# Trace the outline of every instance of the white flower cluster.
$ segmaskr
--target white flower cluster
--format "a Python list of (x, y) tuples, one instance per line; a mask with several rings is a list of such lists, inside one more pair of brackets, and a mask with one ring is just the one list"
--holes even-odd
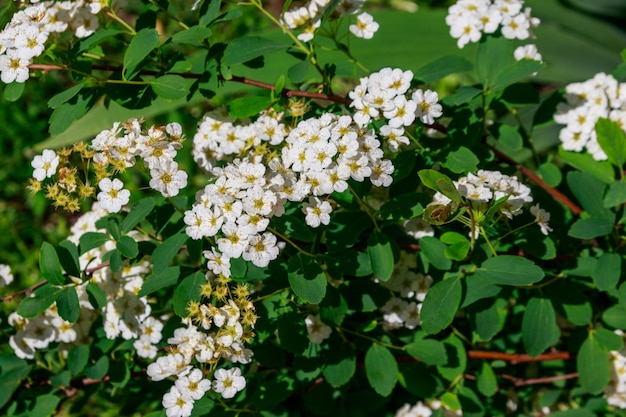
[(9, 265), (4, 264), (0, 264), (0, 288), (6, 286), (7, 286), (13, 282), (14, 278)]
[(380, 128), (381, 135), (387, 138), (390, 149), (395, 152), (401, 144), (408, 144), (409, 140), (405, 135), (404, 128), (413, 124), (417, 117), (425, 124), (433, 124), (435, 118), (442, 116), (442, 107), (438, 102), (438, 95), (435, 91), (418, 89), (412, 92), (411, 99), (407, 99), (406, 94), (409, 90), (413, 75), (412, 71), (405, 71), (386, 67), (368, 77), (361, 78), (360, 83), (349, 95), (352, 100), (351, 107), (355, 108), (354, 121), (361, 127), (367, 126), (372, 119), (386, 118), (387, 123)]
[(329, 337), (332, 332), (332, 328), (324, 323), (321, 319), (319, 315), (314, 315), (310, 314), (305, 318), (305, 322), (310, 341), (315, 344), (321, 344), (325, 339)]
[[(454, 183), (461, 196), (469, 201), (473, 209), (483, 211), (493, 203), (503, 198), (507, 198), (501, 207), (499, 213), (510, 219), (523, 212), (523, 207), (533, 201), (529, 187), (519, 182), (517, 177), (505, 175), (498, 171), (479, 170), (476, 174), (469, 173)], [(535, 216), (543, 234), (547, 234), (552, 230), (548, 225), (550, 214), (535, 205), (530, 211)], [(438, 192), (434, 194), (432, 205), (447, 205), (452, 202), (449, 198)], [(476, 237), (479, 231), (477, 228), (471, 231)]]
[[(290, 29), (297, 29), (302, 32), (296, 37), (303, 42), (310, 42), (314, 37), (316, 29), (321, 25), (321, 20), (325, 10), (331, 0), (311, 0), (310, 2), (301, 7), (287, 11), (283, 15), (282, 20), (286, 27)], [(369, 17), (361, 15), (357, 18), (357, 29), (349, 29), (357, 36), (369, 39), (378, 28), (378, 25)], [(333, 12), (332, 16), (338, 18), (350, 14), (357, 13), (361, 8), (366, 0), (342, 0)]]
[(203, 372), (198, 368), (194, 367), (192, 363), (215, 365), (222, 359), (235, 363), (247, 364), (251, 361), (252, 351), (244, 347), (244, 327), (241, 322), (242, 316), (240, 309), (233, 300), (219, 308), (211, 304), (202, 304), (198, 307), (202, 318), (197, 318), (201, 327), (196, 327), (189, 318), (187, 326), (176, 329), (173, 336), (167, 341), (171, 346), (169, 355), (160, 357), (147, 367), (147, 374), (154, 381), (159, 381), (175, 375), (177, 379), (169, 392), (164, 395), (162, 402), (168, 417), (177, 416), (185, 417), (190, 415), (194, 402), (202, 398), (207, 391), (211, 389), (226, 399), (233, 397), (246, 386), (246, 381), (238, 368), (226, 369), (222, 368), (215, 370), (213, 382), (203, 378)]
[[(102, 131), (92, 140), (91, 147), (96, 152), (92, 160), (101, 167), (106, 167), (111, 164), (117, 170), (122, 170), (134, 166), (138, 157), (142, 160), (150, 172), (150, 187), (158, 191), (165, 197), (169, 197), (177, 195), (180, 189), (186, 186), (188, 177), (186, 172), (178, 169), (178, 165), (174, 160), (178, 150), (182, 145), (182, 127), (177, 123), (171, 123), (164, 127), (151, 127), (145, 131), (140, 120), (136, 119), (131, 119), (122, 125), (117, 121), (112, 129)], [(118, 179), (103, 178), (98, 184), (101, 191), (98, 195), (98, 200), (103, 208), (110, 212), (118, 212), (128, 201), (131, 194), (128, 190), (123, 189), (123, 183)]]
[[(622, 409), (626, 409), (626, 348), (619, 351), (610, 351), (611, 369), (611, 378), (607, 387), (604, 392), (604, 396), (606, 397), (608, 404)], [(619, 330), (614, 331), (619, 335), (623, 337), (623, 332)]]
[[(194, 154), (202, 167), (210, 169), (216, 179), (198, 193), (193, 208), (185, 213), (186, 233), (194, 239), (216, 236), (220, 254), (214, 250), (205, 252), (211, 271), (229, 276), (228, 267), (230, 258), (242, 257), (262, 268), (279, 255), (275, 236), (266, 230), (272, 217), (283, 215), (287, 201), (302, 202), (306, 223), (313, 228), (329, 223), (332, 206), (324, 197), (335, 191), (342, 192), (347, 189), (349, 179), (361, 182), (368, 178), (376, 186), (389, 186), (392, 181), (393, 164), (383, 157), (383, 151), (374, 131), (361, 128), (347, 115), (324, 114), (320, 117), (304, 120), (289, 132), (277, 118), (264, 115), (251, 125), (240, 127), (205, 116), (194, 139)], [(213, 167), (216, 158), (222, 159), (225, 155), (245, 153), (249, 154), (241, 159), (236, 159), (222, 168)], [(267, 148), (267, 144), (283, 147), (264, 154), (253, 154)], [(266, 142), (251, 148), (258, 141)]]
[[(87, 342), (89, 330), (93, 322), (102, 315), (106, 337), (110, 339), (121, 337), (126, 340), (136, 339), (134, 343), (138, 356), (145, 358), (154, 358), (157, 352), (156, 345), (161, 339), (162, 322), (150, 316), (151, 308), (146, 298), (136, 296), (148, 274), (148, 264), (144, 262), (132, 266), (125, 264), (120, 272), (114, 273), (108, 268), (94, 268), (91, 279), (83, 282), (76, 278), (75, 285), (81, 308), (79, 319), (76, 323), (68, 323), (60, 317), (55, 303), (41, 315), (30, 319), (23, 318), (16, 313), (10, 315), (10, 324), (18, 330), (10, 339), (10, 344), (19, 358), (32, 359), (36, 350), (45, 349), (52, 342), (62, 343), (69, 347), (76, 343)], [(88, 232), (105, 232), (95, 226), (96, 221), (107, 214), (96, 202), (93, 209), (80, 217), (71, 229), (72, 234), (67, 239), (78, 245), (80, 236)], [(100, 247), (92, 249), (81, 256), (79, 260), (81, 270), (103, 264), (102, 256), (115, 247), (114, 241), (109, 241)], [(107, 303), (98, 313), (90, 303), (86, 287), (91, 282), (98, 286), (105, 293)]]
[(508, 39), (517, 39), (524, 40), (530, 38), (532, 29), (540, 23), (539, 19), (532, 17), (530, 8), (523, 9), (524, 0), (458, 0), (455, 4), (449, 7), (446, 22), (450, 29), (450, 35), (457, 40), (458, 47), (462, 48), (470, 42), (478, 42), (481, 38), (483, 33), (489, 34), (495, 32), (500, 28), (502, 35)]
[(566, 86), (564, 97), (567, 102), (559, 104), (554, 119), (557, 123), (566, 125), (558, 134), (564, 150), (580, 152), (585, 149), (597, 160), (606, 160), (607, 156), (598, 143), (595, 126), (599, 118), (607, 118), (617, 123), (626, 131), (626, 83), (620, 83), (611, 74), (599, 73), (592, 78), (583, 82), (573, 83)]
[(393, 295), (384, 306), (379, 309), (383, 312), (383, 327), (386, 329), (395, 329), (403, 327), (410, 329), (414, 329), (421, 324), (420, 315), (420, 311), (427, 292), (432, 284), (433, 280), (430, 275), (426, 275), (414, 271), (417, 267), (415, 256), (411, 256), (406, 252), (402, 251), (400, 261), (394, 266), (394, 270), (391, 277), (387, 282), (383, 282), (382, 285), (392, 291)]
[(103, 3), (99, 0), (75, 0), (73, 1), (45, 1), (27, 6), (13, 15), (12, 19), (0, 33), (0, 78), (4, 83), (23, 82), (29, 78), (29, 65), (33, 62), (33, 58), (40, 56), (45, 49), (45, 44), (51, 34), (64, 32), (69, 29), (73, 30), (76, 37), (83, 38), (92, 34), (98, 27), (98, 20), (96, 15), (100, 10)]

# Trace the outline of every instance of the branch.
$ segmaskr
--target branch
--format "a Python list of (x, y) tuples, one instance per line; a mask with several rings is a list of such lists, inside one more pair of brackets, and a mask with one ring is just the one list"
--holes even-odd
[(0, 300), (2, 302), (8, 302), (19, 295), (24, 294), (29, 294), (36, 289), (46, 284), (48, 280), (44, 280), (39, 282), (28, 288), (20, 290), (12, 294), (6, 296), (1, 299)]
[[(332, 94), (328, 94), (317, 92), (284, 89), (281, 93), (285, 98), (297, 97), (301, 97), (324, 100), (342, 104), (348, 105), (352, 102), (350, 99)], [(275, 86), (271, 84), (260, 81), (238, 76), (234, 76), (230, 79), (226, 79), (220, 76), (219, 79), (222, 81), (231, 81), (254, 86), (273, 91), (275, 90)], [(70, 71), (70, 68), (58, 65), (48, 64), (30, 64), (28, 69), (41, 70), (45, 72), (56, 71)], [(104, 71), (121, 72), (123, 67), (97, 64), (92, 66), (92, 69)], [(199, 79), (203, 74), (185, 73), (175, 73), (167, 73), (171, 75), (177, 75), (189, 79)], [(162, 73), (150, 70), (141, 70), (138, 75), (156, 76)]]
[(523, 386), (530, 385), (551, 383), (557, 381), (578, 378), (579, 374), (577, 373), (570, 373), (568, 374), (558, 375), (547, 377), (536, 378), (526, 379), (519, 378), (506, 374), (496, 375), (502, 378), (512, 381), (515, 386)]
[(466, 352), (469, 359), (483, 359), (502, 360), (514, 364), (532, 362), (539, 362), (555, 360), (569, 360), (574, 358), (573, 354), (569, 352), (556, 352), (543, 354), (535, 357), (532, 357), (526, 354), (512, 354), (500, 352), (486, 351), (478, 351), (473, 350)]

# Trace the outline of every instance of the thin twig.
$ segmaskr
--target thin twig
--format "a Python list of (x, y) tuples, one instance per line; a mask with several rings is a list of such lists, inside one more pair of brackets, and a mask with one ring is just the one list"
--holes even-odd
[(6, 296), (1, 299), (2, 302), (8, 302), (19, 295), (24, 294), (29, 294), (36, 289), (46, 284), (48, 280), (44, 280), (39, 282), (28, 288), (20, 290), (16, 292)]
[(569, 352), (555, 352), (543, 354), (535, 357), (525, 354), (512, 354), (500, 352), (486, 351), (479, 351), (471, 350), (466, 353), (469, 359), (483, 359), (502, 360), (513, 364), (531, 362), (539, 362), (555, 360), (569, 360), (574, 358), (573, 354)]
[[(350, 99), (332, 94), (328, 94), (317, 92), (284, 89), (281, 93), (285, 98), (300, 97), (330, 101), (336, 103), (348, 105), (352, 102)], [(273, 91), (276, 87), (272, 84), (239, 76), (234, 76), (229, 79), (225, 79), (220, 76), (220, 81), (228, 81), (240, 83), (257, 87)], [(70, 69), (64, 66), (49, 64), (31, 64), (28, 69), (39, 70), (46, 72), (55, 71), (69, 71)], [(97, 64), (92, 66), (92, 69), (103, 71), (122, 72), (123, 67)], [(177, 73), (173, 72), (167, 74), (180, 76), (189, 79), (199, 79), (203, 74), (185, 73)], [(157, 71), (147, 70), (141, 70), (138, 75), (155, 76), (161, 73)]]

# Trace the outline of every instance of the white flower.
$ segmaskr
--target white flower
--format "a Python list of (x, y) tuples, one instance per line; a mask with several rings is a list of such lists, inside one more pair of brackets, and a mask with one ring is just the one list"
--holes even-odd
[(205, 392), (211, 389), (211, 381), (203, 378), (203, 374), (200, 369), (194, 368), (188, 375), (180, 376), (175, 383), (176, 387), (184, 397), (189, 397), (194, 400), (199, 400), (204, 396)]
[(246, 379), (242, 376), (239, 368), (233, 368), (228, 370), (224, 369), (219, 369), (214, 373), (213, 390), (216, 392), (221, 394), (224, 399), (233, 398), (236, 394), (236, 393), (242, 390), (246, 387)]
[(536, 45), (532, 44), (526, 44), (528, 45), (523, 45), (516, 48), (514, 52), (514, 58), (517, 60), (527, 59), (539, 61), (542, 61), (542, 55), (538, 51)]
[(243, 259), (251, 262), (256, 266), (263, 268), (267, 266), (271, 260), (276, 259), (280, 250), (276, 245), (277, 237), (270, 233), (263, 233), (263, 235), (253, 235), (249, 240), (249, 245), (246, 251), (243, 252)]
[(379, 28), (379, 24), (373, 20), (373, 17), (369, 14), (363, 11), (357, 18), (356, 24), (350, 25), (349, 30), (357, 37), (365, 39), (371, 39)]
[(37, 181), (42, 181), (46, 178), (52, 177), (56, 172), (59, 162), (59, 158), (53, 150), (47, 149), (43, 151), (42, 155), (36, 155), (30, 165), (34, 168), (33, 176)]
[(164, 395), (161, 403), (166, 410), (167, 417), (188, 417), (192, 414), (194, 400), (191, 397), (185, 396), (180, 392), (176, 386), (172, 386), (169, 392)]
[(151, 169), (150, 171), (151, 179), (149, 185), (154, 189), (160, 192), (165, 197), (169, 197), (176, 196), (181, 188), (184, 188), (187, 184), (187, 173), (181, 170), (178, 170), (178, 164), (173, 161), (168, 161)]
[(207, 260), (207, 268), (216, 275), (222, 275), (225, 277), (231, 277), (230, 264), (230, 257), (224, 254), (217, 252), (214, 247), (209, 250), (202, 252)]
[(320, 200), (318, 197), (309, 197), (309, 203), (303, 203), (302, 211), (306, 214), (305, 219), (306, 224), (312, 227), (318, 227), (322, 224), (327, 225), (330, 223), (330, 213), (332, 212), (332, 208), (329, 202)]
[(553, 229), (549, 227), (548, 223), (550, 220), (550, 213), (540, 208), (538, 204), (531, 206), (530, 211), (535, 217), (535, 221), (540, 227), (541, 231), (544, 235), (548, 235)]
[(107, 210), (110, 213), (115, 213), (120, 211), (123, 205), (128, 203), (130, 195), (130, 191), (126, 189), (123, 189), (123, 182), (116, 178), (112, 180), (108, 178), (103, 178), (99, 183), (100, 192), (97, 197), (98, 201), (103, 209)]
[(16, 82), (21, 83), (26, 81), (29, 77), (29, 72), (28, 65), (31, 63), (29, 59), (26, 59), (20, 56), (19, 51), (15, 49), (9, 49), (2, 55), (0, 55), (0, 80), (5, 83), (9, 83)]
[(0, 287), (3, 287), (8, 285), (13, 282), (14, 278), (9, 265), (4, 264), (0, 264)]
[(136, 350), (139, 357), (150, 359), (154, 359), (157, 354), (157, 349), (155, 345), (151, 343), (150, 339), (142, 336), (142, 337), (136, 340), (133, 344), (133, 346)]
[(321, 344), (325, 339), (329, 337), (332, 332), (332, 329), (321, 321), (319, 315), (308, 315), (305, 319), (308, 334), (310, 339), (312, 343), (317, 344)]
[(435, 118), (442, 116), (442, 107), (438, 102), (438, 95), (436, 92), (429, 90), (424, 91), (419, 89), (413, 93), (412, 98), (413, 101), (417, 102), (416, 116), (420, 118), (423, 123), (428, 124), (433, 124)]

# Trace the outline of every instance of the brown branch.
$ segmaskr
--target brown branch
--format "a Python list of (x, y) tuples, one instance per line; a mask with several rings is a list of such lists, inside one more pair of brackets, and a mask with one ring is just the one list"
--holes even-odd
[(99, 270), (110, 266), (110, 261), (109, 263), (108, 261), (98, 265), (91, 268), (85, 269), (85, 271), (84, 271), (86, 275), (90, 275)]
[(47, 283), (47, 279), (39, 282), (28, 288), (20, 290), (12, 294), (6, 296), (1, 299), (1, 302), (8, 302), (19, 295), (24, 294), (29, 295), (31, 292)]
[[(348, 98), (335, 95), (317, 92), (284, 89), (281, 93), (285, 98), (300, 97), (330, 101), (341, 104), (349, 105), (352, 101)], [(236, 82), (261, 88), (273, 91), (275, 90), (275, 85), (260, 81), (238, 76), (234, 76), (230, 79), (226, 79), (220, 76), (219, 79), (223, 81), (229, 81)], [(58, 65), (46, 64), (30, 64), (29, 68), (35, 70), (41, 70), (45, 72), (56, 71), (69, 71), (70, 68)], [(104, 71), (120, 72), (124, 69), (118, 66), (102, 65), (97, 64), (92, 66), (92, 69)], [(167, 73), (171, 75), (177, 75), (189, 79), (199, 79), (203, 74), (185, 73)], [(161, 73), (157, 71), (147, 70), (141, 70), (138, 75), (156, 76)]]
[(486, 351), (479, 351), (471, 350), (466, 353), (469, 359), (484, 359), (501, 360), (509, 362), (513, 364), (532, 362), (539, 362), (555, 360), (569, 360), (575, 357), (571, 352), (556, 352), (543, 354), (535, 357), (532, 357), (526, 354), (512, 354), (500, 352)]
[(524, 379), (512, 376), (513, 375), (504, 374), (496, 375), (501, 378), (512, 381), (515, 386), (521, 386), (541, 384), (545, 384), (563, 380), (572, 379), (578, 378), (579, 374), (577, 373), (570, 373), (568, 374), (558, 375), (547, 377)]

